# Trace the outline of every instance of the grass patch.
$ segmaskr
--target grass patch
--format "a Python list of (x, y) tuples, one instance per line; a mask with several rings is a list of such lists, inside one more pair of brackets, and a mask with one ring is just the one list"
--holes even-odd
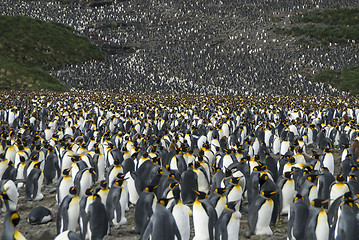
[[(1, 71), (0, 80), (2, 84), (4, 81), (9, 83), (0, 85), (12, 89), (19, 88), (24, 90), (47, 89), (62, 91), (66, 89), (54, 78), (44, 71), (52, 67), (59, 67), (68, 64), (73, 64), (82, 62), (93, 59), (104, 59), (104, 54), (100, 48), (91, 42), (85, 37), (74, 34), (72, 28), (59, 23), (47, 22), (27, 17), (17, 16), (0, 16), (0, 51)], [(8, 72), (11, 74), (3, 74), (3, 72)]]
[(301, 36), (302, 40), (306, 37), (307, 41), (297, 41), (298, 45), (305, 43), (309, 45), (315, 46), (319, 43), (325, 46), (331, 43), (335, 43), (342, 44), (352, 40), (359, 41), (359, 8), (342, 8), (336, 7), (330, 9), (320, 10), (316, 10), (304, 13), (298, 16), (290, 17), (295, 26), (288, 28), (276, 28), (274, 31), (279, 34), (285, 34), (297, 37)]
[(359, 66), (355, 66), (357, 67), (352, 67), (339, 70), (324, 70), (314, 76), (314, 80), (322, 82), (329, 83), (337, 88), (338, 90), (345, 91), (349, 92), (354, 95), (359, 95)]

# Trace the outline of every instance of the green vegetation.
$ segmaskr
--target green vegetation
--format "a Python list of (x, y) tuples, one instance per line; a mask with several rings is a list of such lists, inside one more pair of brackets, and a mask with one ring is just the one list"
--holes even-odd
[[(284, 34), (291, 35), (297, 38), (296, 43), (302, 45), (317, 47), (326, 47), (331, 43), (344, 44), (351, 41), (359, 41), (359, 7), (353, 8), (345, 8), (333, 7), (335, 8), (320, 10), (315, 10), (299, 14), (291, 17), (292, 26), (288, 28), (277, 28), (273, 30), (279, 34)], [(355, 95), (359, 95), (359, 66), (336, 70), (323, 70), (314, 76), (314, 80), (322, 82), (329, 83), (339, 90), (343, 91), (347, 91)]]
[(359, 41), (359, 8), (342, 8), (336, 7), (330, 9), (320, 10), (316, 10), (304, 13), (300, 15), (291, 17), (292, 22), (296, 25), (289, 28), (277, 28), (273, 31), (280, 34), (286, 34), (298, 37), (301, 36), (300, 40), (297, 41), (298, 44), (303, 44), (315, 46), (322, 45), (326, 46), (330, 43), (345, 43), (352, 40)]
[(93, 59), (104, 59), (104, 54), (99, 47), (92, 43), (85, 37), (79, 36), (73, 33), (73, 29), (64, 25), (52, 22), (46, 22), (27, 17), (17, 16), (0, 16), (0, 88), (5, 89), (11, 89), (34, 90), (47, 89), (61, 91), (66, 90), (66, 87), (62, 86), (57, 79), (45, 72), (46, 69), (63, 66), (67, 64), (71, 64), (78, 63)]
[(355, 95), (359, 95), (359, 66), (355, 66), (357, 67), (352, 67), (339, 70), (329, 70), (321, 71), (320, 73), (316, 74), (314, 79), (317, 81), (324, 82), (328, 82), (332, 85), (333, 85), (339, 90), (343, 91), (347, 91)]

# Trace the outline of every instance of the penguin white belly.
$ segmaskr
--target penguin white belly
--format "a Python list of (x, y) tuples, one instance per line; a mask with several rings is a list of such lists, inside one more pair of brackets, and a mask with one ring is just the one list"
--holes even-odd
[(209, 230), (208, 228), (209, 218), (204, 208), (203, 208), (201, 203), (197, 203), (196, 201), (193, 205), (193, 219), (195, 235), (194, 240), (208, 240), (209, 238)]
[(198, 178), (198, 190), (201, 191), (202, 191), (208, 194), (209, 192), (209, 186), (208, 181), (206, 177), (202, 171), (198, 169), (195, 169), (195, 173), (197, 174)]
[(81, 196), (85, 195), (85, 193), (86, 189), (90, 188), (92, 185), (92, 177), (90, 173), (86, 172), (84, 172), (82, 177), (80, 181), (80, 189), (81, 187), (79, 194), (80, 197), (83, 197)]
[(129, 200), (132, 204), (136, 204), (139, 198), (139, 195), (137, 191), (135, 186), (135, 182), (130, 173), (131, 172), (127, 172), (125, 176), (125, 178), (128, 178), (126, 182), (127, 182), (127, 186), (129, 194)]
[(290, 209), (290, 206), (293, 202), (293, 200), (296, 194), (295, 186), (294, 181), (293, 179), (288, 179), (284, 185), (282, 189), (282, 198), (283, 200), (281, 214), (288, 214)]
[(345, 193), (349, 191), (349, 189), (348, 185), (347, 185), (343, 183), (338, 183), (334, 185), (333, 185), (331, 189), (330, 194), (331, 203), (337, 198), (341, 196)]
[(306, 164), (306, 162), (305, 157), (301, 154), (297, 154), (294, 156), (295, 162), (296, 164), (301, 163), (302, 164)]
[(228, 202), (235, 201), (240, 201), (242, 200), (242, 196), (243, 192), (242, 187), (238, 184), (232, 188), (229, 193), (227, 197), (228, 198)]
[(232, 157), (228, 154), (226, 154), (223, 158), (223, 167), (228, 168), (229, 165), (233, 163)]
[(318, 189), (316, 185), (313, 185), (310, 190), (309, 193), (308, 197), (309, 201), (310, 202), (317, 198), (318, 198)]
[(258, 217), (256, 225), (255, 232), (254, 230), (255, 235), (272, 235), (273, 233), (269, 226), (272, 214), (273, 208), (274, 205), (273, 200), (269, 199), (264, 202), (258, 212)]
[(62, 201), (69, 193), (69, 189), (73, 186), (73, 181), (71, 177), (69, 176), (65, 176), (62, 180), (62, 181), (60, 185), (58, 191), (59, 194), (57, 195), (59, 196), (57, 200), (59, 205)]
[(316, 230), (315, 229), (316, 239), (319, 240), (327, 240), (329, 237), (329, 225), (327, 221), (327, 215), (324, 209), (322, 209), (320, 213), (318, 215)]
[(253, 144), (253, 151), (254, 155), (258, 155), (259, 150), (260, 146), (260, 144), (258, 140), (259, 139), (256, 139)]
[(108, 178), (109, 186), (111, 186), (113, 182), (117, 177), (118, 172), (119, 173), (123, 173), (123, 171), (122, 167), (114, 167), (110, 173)]
[(69, 204), (68, 211), (68, 230), (72, 230), (72, 231), (76, 232), (77, 222), (78, 224), (79, 210), (79, 198), (80, 197), (76, 196), (75, 197), (74, 196)]
[(103, 157), (99, 156), (97, 165), (98, 169), (98, 182), (103, 181), (101, 180), (105, 180), (105, 162)]
[(280, 150), (280, 139), (277, 137), (276, 137), (273, 143), (273, 145), (272, 149), (274, 154), (279, 154)]
[(120, 223), (118, 224), (122, 225), (126, 223), (127, 223), (127, 218), (126, 220), (125, 213), (126, 209), (128, 200), (128, 192), (123, 186), (122, 189), (120, 198), (121, 212), (121, 216)]
[(225, 196), (221, 196), (219, 200), (218, 200), (216, 205), (215, 207), (217, 215), (218, 216), (220, 216), (224, 209), (226, 204), (227, 200)]
[(182, 240), (189, 240), (190, 236), (190, 228), (189, 211), (188, 207), (182, 204), (183, 203), (179, 203), (173, 207), (173, 209), (172, 214), (176, 222), (178, 228), (181, 235)]
[(288, 141), (284, 141), (281, 143), (280, 150), (280, 155), (284, 155), (288, 152), (289, 148), (289, 143)]
[(42, 195), (41, 190), (43, 182), (44, 176), (43, 172), (41, 172), (41, 173), (38, 180), (38, 190), (36, 194), (36, 197), (33, 199), (36, 201), (42, 200), (43, 198), (43, 193)]
[(228, 239), (230, 240), (234, 240), (239, 239), (240, 222), (241, 214), (238, 212), (234, 212), (232, 215), (230, 220), (227, 226)]
[(327, 153), (324, 158), (323, 161), (323, 166), (328, 168), (329, 171), (333, 174), (334, 174), (334, 158), (332, 154), (331, 153)]

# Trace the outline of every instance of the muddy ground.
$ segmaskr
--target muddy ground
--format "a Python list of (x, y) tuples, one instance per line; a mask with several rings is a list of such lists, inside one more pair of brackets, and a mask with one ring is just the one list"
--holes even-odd
[[(43, 185), (42, 192), (44, 196), (44, 199), (40, 201), (25, 201), (24, 196), (25, 193), (23, 188), (19, 190), (20, 198), (19, 196), (18, 213), (20, 214), (21, 220), (17, 228), (27, 239), (32, 240), (38, 239), (45, 240), (55, 239), (56, 233), (56, 218), (58, 207), (55, 200), (56, 183), (49, 185)], [(106, 236), (104, 239), (117, 239), (130, 240), (139, 239), (139, 235), (134, 233), (133, 230), (135, 226), (134, 219), (134, 206), (130, 206), (130, 211), (125, 214), (128, 220), (127, 224), (123, 225), (118, 228), (111, 228), (111, 235)], [(32, 225), (27, 222), (27, 216), (32, 209), (40, 205), (49, 208), (53, 214), (53, 220), (47, 224), (37, 225)], [(280, 220), (278, 221), (276, 225), (272, 227), (273, 232), (273, 236), (253, 236), (249, 239), (273, 239), (282, 240), (286, 239), (287, 229), (287, 216), (281, 216)], [(242, 212), (242, 216), (240, 228), (240, 238), (246, 240), (245, 233), (248, 229), (247, 213)], [(338, 173), (340, 166), (340, 159), (341, 155), (339, 150), (335, 150), (334, 153), (336, 164), (335, 172)], [(1, 212), (0, 221), (0, 232), (3, 233), (3, 224), (4, 214)], [(312, 153), (313, 148), (308, 148), (308, 154)], [(244, 201), (244, 209), (246, 206), (248, 202)], [(193, 226), (192, 228), (192, 239), (193, 237)]]

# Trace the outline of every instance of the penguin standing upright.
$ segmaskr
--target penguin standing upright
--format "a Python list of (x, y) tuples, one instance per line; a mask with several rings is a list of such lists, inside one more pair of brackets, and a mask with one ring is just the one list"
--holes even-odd
[(282, 193), (281, 196), (281, 214), (288, 214), (290, 209), (290, 207), (296, 194), (294, 178), (293, 180), (292, 176), (293, 172), (285, 172), (278, 180), (277, 184), (279, 188), (280, 188)]
[(329, 239), (329, 230), (328, 217), (326, 212), (323, 207), (323, 204), (327, 202), (329, 200), (324, 200), (316, 198), (311, 203), (308, 219), (306, 227), (306, 239), (315, 239), (320, 240)]
[(271, 220), (274, 206), (274, 202), (271, 197), (277, 192), (261, 191), (261, 193), (254, 199), (254, 203), (250, 207), (248, 211), (248, 218), (249, 230), (245, 233), (248, 238), (252, 235), (272, 235), (273, 233), (269, 225)]
[(239, 204), (235, 201), (232, 201), (227, 203), (224, 210), (218, 219), (215, 228), (215, 239), (239, 239), (240, 222), (241, 214), (240, 212), (236, 210), (236, 205)]
[(213, 240), (214, 238), (214, 228), (218, 217), (216, 211), (214, 207), (208, 199), (206, 199), (206, 195), (204, 192), (200, 192), (196, 191), (198, 195), (198, 196), (193, 204), (193, 220), (195, 235), (194, 240), (204, 239), (208, 239)]
[(332, 150), (330, 149), (324, 149), (325, 155), (324, 153), (321, 160), (323, 167), (329, 168), (328, 169), (332, 175), (333, 173), (334, 175), (334, 157), (332, 153)]
[(135, 207), (135, 225), (136, 223), (135, 232), (137, 233), (141, 233), (141, 235), (146, 228), (151, 216), (153, 213), (153, 208), (154, 208), (157, 201), (157, 197), (156, 196), (153, 192), (156, 187), (157, 189), (157, 186), (147, 186), (143, 192), (140, 195)]
[(180, 192), (178, 184), (172, 191), (173, 191), (173, 195), (176, 201), (176, 202), (170, 209), (171, 212), (175, 220), (181, 236), (182, 240), (189, 240), (190, 238), (190, 216), (191, 212), (190, 208), (186, 205), (184, 205), (180, 199)]
[(141, 237), (141, 240), (147, 240), (151, 239), (162, 240), (174, 240), (176, 236), (177, 240), (181, 240), (181, 236), (175, 220), (173, 216), (167, 208), (161, 204), (157, 203), (153, 213), (146, 228)]
[(288, 215), (288, 231), (287, 238), (290, 240), (294, 239), (301, 240), (305, 240), (305, 233), (307, 221), (309, 213), (309, 207), (307, 203), (304, 199), (300, 194), (297, 194), (293, 202), (290, 207), (290, 211)]
[(64, 231), (69, 230), (76, 232), (77, 224), (78, 226), (79, 212), (79, 204), (80, 200), (77, 191), (76, 187), (71, 187), (69, 190), (69, 195), (66, 196), (61, 203), (58, 210), (57, 219), (57, 234), (59, 234)]
[(107, 213), (104, 205), (101, 200), (101, 197), (96, 194), (92, 197), (94, 198), (92, 202), (88, 207), (87, 214), (87, 219), (86, 217), (87, 223), (86, 222), (87, 227), (85, 237), (85, 239), (103, 239), (106, 234), (107, 236), (110, 227), (108, 222)]
[(70, 174), (71, 168), (68, 168), (63, 170), (63, 176), (58, 180), (57, 187), (56, 195), (55, 195), (57, 203), (60, 204), (61, 204), (62, 200), (68, 195), (70, 187), (74, 186), (73, 185), (73, 180), (71, 175)]
[(18, 213), (14, 211), (8, 211), (5, 216), (4, 223), (3, 233), (2, 236), (2, 240), (15, 240), (13, 239), (20, 240), (25, 240), (25, 238), (15, 227), (19, 224), (20, 220), (20, 217)]
[(359, 232), (357, 227), (358, 225), (358, 220), (356, 216), (357, 216), (358, 212), (358, 207), (357, 207), (352, 199), (344, 199), (343, 202), (340, 207), (340, 214), (338, 217), (334, 232), (334, 239), (358, 239), (358, 234)]
[(332, 183), (329, 189), (330, 189), (330, 204), (337, 198), (343, 195), (347, 192), (349, 192), (349, 186), (345, 180), (343, 174), (339, 174), (336, 179), (336, 181)]
[(127, 220), (125, 216), (126, 202), (124, 202), (124, 199), (127, 199), (126, 193), (127, 193), (123, 186), (125, 179), (116, 179), (112, 185), (109, 191), (106, 202), (106, 207), (108, 220), (110, 224), (110, 226), (117, 226), (125, 224)]
[(26, 180), (25, 192), (26, 194), (25, 200), (33, 200), (37, 201), (43, 199), (43, 195), (41, 192), (44, 176), (43, 172), (40, 168), (40, 166), (41, 162), (34, 164), (34, 167), (29, 174)]
[(76, 187), (80, 198), (85, 195), (86, 188), (87, 189), (92, 187), (92, 186), (96, 181), (97, 173), (96, 173), (94, 168), (92, 167), (90, 168), (86, 168), (81, 170), (77, 173), (75, 178), (74, 180), (74, 184)]

